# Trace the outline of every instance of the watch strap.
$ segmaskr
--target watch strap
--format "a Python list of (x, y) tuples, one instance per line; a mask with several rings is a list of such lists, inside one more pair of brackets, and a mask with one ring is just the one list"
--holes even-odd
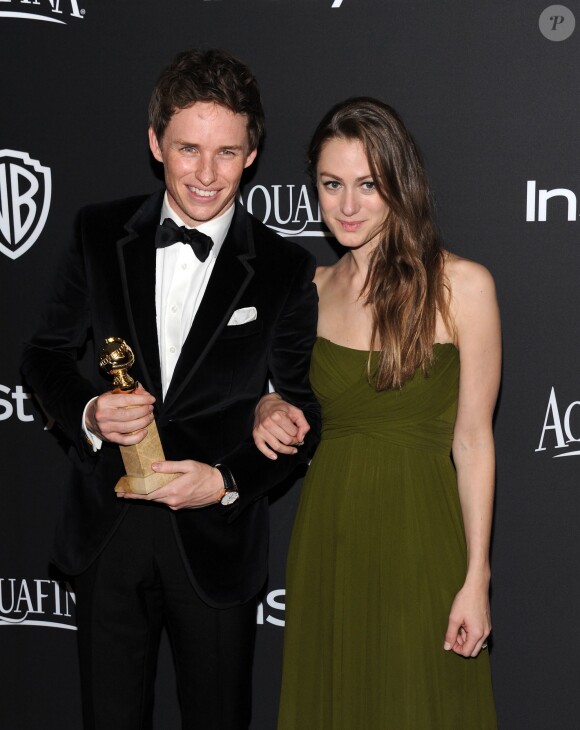
[(221, 474), (223, 479), (224, 485), (224, 495), (220, 498), (219, 502), (223, 504), (222, 500), (223, 500), (225, 496), (232, 492), (236, 492), (236, 497), (237, 499), (238, 488), (232, 473), (230, 469), (225, 464), (217, 463), (213, 465)]

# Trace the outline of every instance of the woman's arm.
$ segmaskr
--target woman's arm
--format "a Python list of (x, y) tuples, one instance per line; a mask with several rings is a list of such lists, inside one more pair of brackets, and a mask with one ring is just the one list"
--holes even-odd
[(448, 261), (447, 273), (451, 288), (451, 312), (456, 326), (457, 342), (460, 354), (460, 378), (458, 412), (454, 433), (452, 451), (457, 473), (459, 494), (467, 542), (467, 570), (465, 582), (452, 604), (448, 628), (445, 637), (444, 648), (465, 656), (477, 656), (491, 630), (489, 599), (489, 584), (490, 578), (489, 549), (493, 507), (495, 464), (492, 419), (499, 388), (501, 365), (501, 340), (499, 315), (493, 278), (484, 267), (469, 261), (453, 258)]

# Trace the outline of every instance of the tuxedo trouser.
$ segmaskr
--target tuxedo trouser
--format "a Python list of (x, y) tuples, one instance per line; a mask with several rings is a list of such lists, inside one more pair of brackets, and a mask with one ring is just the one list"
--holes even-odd
[(89, 569), (74, 579), (84, 726), (86, 730), (151, 730), (155, 676), (162, 627), (167, 628), (174, 658), (183, 730), (247, 730), (250, 721), (252, 660), (256, 626), (256, 599), (229, 609), (217, 609), (209, 606), (200, 599), (187, 576), (176, 540), (170, 510), (163, 505), (145, 502), (131, 504), (123, 520), (102, 552)]

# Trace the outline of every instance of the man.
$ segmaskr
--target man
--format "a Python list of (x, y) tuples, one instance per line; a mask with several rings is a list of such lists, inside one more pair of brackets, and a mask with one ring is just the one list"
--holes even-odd
[[(246, 66), (222, 50), (181, 52), (160, 77), (151, 98), (149, 138), (152, 155), (164, 166), (165, 192), (89, 207), (80, 213), (76, 240), (60, 272), (40, 328), (25, 346), (23, 373), (72, 444), (76, 470), (57, 535), (54, 562), (75, 579), (85, 728), (115, 729), (151, 728), (154, 676), (161, 630), (165, 624), (172, 642), (184, 728), (235, 730), (249, 726), (251, 665), (256, 618), (256, 596), (266, 580), (268, 539), (267, 492), (296, 467), (296, 455), (270, 460), (258, 452), (251, 438), (254, 407), (271, 379), (279, 395), (306, 411), (312, 427), (298, 451), (298, 461), (306, 462), (318, 439), (319, 411), (308, 382), (309, 359), (317, 325), (312, 257), (300, 248), (277, 237), (235, 202), (243, 171), (254, 162), (263, 131), (263, 112), (256, 81)], [(146, 497), (114, 493), (115, 484), (124, 471), (118, 444), (130, 445), (141, 441), (155, 416), (167, 461), (154, 465), (154, 470), (178, 476)], [(91, 333), (97, 349), (111, 336), (124, 338), (135, 352), (136, 362), (130, 373), (141, 383), (134, 394), (114, 394), (95, 362), (92, 378), (80, 375), (76, 355)]]

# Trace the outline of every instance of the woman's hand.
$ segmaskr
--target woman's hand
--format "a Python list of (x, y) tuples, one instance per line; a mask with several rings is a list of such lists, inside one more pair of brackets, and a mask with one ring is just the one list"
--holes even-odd
[(481, 580), (478, 585), (473, 585), (466, 582), (455, 598), (451, 608), (449, 622), (444, 641), (444, 649), (447, 651), (451, 650), (464, 657), (476, 657), (483, 648), (487, 648), (486, 640), (492, 630), (491, 621), (487, 580)]
[(277, 459), (277, 452), (283, 454), (297, 454), (297, 446), (301, 446), (310, 427), (302, 411), (298, 408), (286, 402), (275, 392), (262, 397), (256, 408), (253, 435), (256, 446), (264, 455), (273, 460)]

